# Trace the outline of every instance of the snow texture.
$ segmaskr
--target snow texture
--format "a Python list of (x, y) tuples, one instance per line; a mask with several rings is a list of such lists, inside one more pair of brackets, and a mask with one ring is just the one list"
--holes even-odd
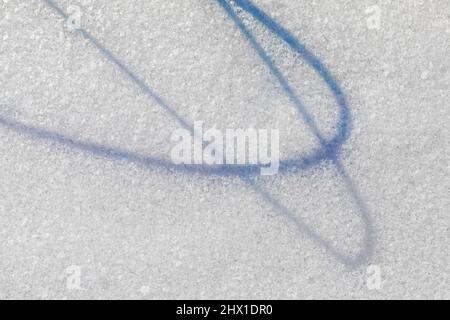
[[(62, 299), (331, 299), (450, 298), (450, 2), (446, 0), (355, 1), (251, 0), (58, 0), (0, 0), (0, 290), (0, 299)], [(280, 128), (281, 167), (279, 175), (264, 177), (247, 168), (217, 170), (175, 166), (170, 162), (171, 134), (177, 128), (190, 126), (199, 119), (216, 128)]]

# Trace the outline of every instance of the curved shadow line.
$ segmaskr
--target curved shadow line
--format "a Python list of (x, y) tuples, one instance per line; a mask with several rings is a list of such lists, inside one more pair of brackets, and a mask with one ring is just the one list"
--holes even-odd
[[(252, 177), (260, 176), (261, 167), (258, 165), (207, 165), (209, 166), (191, 164), (193, 165), (183, 164), (177, 165), (169, 160), (157, 157), (153, 157), (137, 153), (129, 150), (97, 143), (80, 140), (62, 133), (26, 124), (22, 122), (14, 120), (0, 114), (0, 126), (34, 138), (52, 143), (53, 142), (101, 157), (116, 160), (122, 160), (138, 164), (150, 169), (161, 169), (170, 172), (178, 172), (191, 175), (195, 174), (225, 176)], [(283, 162), (280, 166), (279, 174), (291, 174), (297, 172), (306, 170), (318, 164), (317, 161), (321, 161), (325, 156), (319, 155), (316, 160), (309, 157)]]
[[(285, 92), (297, 109), (304, 121), (326, 151), (324, 154), (336, 154), (339, 150), (340, 146), (347, 140), (350, 135), (350, 113), (347, 101), (344, 94), (328, 69), (305, 47), (288, 31), (271, 18), (249, 0), (217, 0), (220, 5), (224, 8), (230, 19), (234, 22), (269, 69), (273, 75), (279, 82)], [(274, 62), (256, 39), (254, 35), (245, 25), (233, 9), (230, 3), (234, 3), (249, 14), (288, 45), (293, 50), (301, 56), (325, 82), (335, 98), (340, 110), (340, 119), (338, 125), (338, 133), (331, 139), (327, 141), (322, 135), (317, 125), (298, 95), (280, 70), (276, 66)]]
[[(373, 248), (372, 229), (372, 223), (368, 214), (362, 214), (366, 228), (363, 250), (354, 258), (350, 257), (339, 251), (317, 233), (311, 229), (269, 193), (257, 185), (256, 181), (250, 177), (259, 175), (260, 167), (256, 166), (220, 166), (212, 167), (196, 165), (176, 165), (169, 161), (154, 157), (145, 156), (126, 150), (100, 144), (87, 142), (78, 140), (60, 133), (43, 129), (12, 120), (0, 115), (0, 126), (16, 132), (20, 134), (24, 134), (33, 139), (43, 140), (49, 143), (55, 143), (96, 156), (117, 161), (125, 161), (136, 164), (148, 169), (160, 169), (170, 173), (177, 172), (192, 175), (215, 175), (224, 177), (237, 176), (247, 183), (268, 203), (277, 211), (283, 215), (301, 232), (305, 233), (315, 242), (326, 249), (330, 254), (343, 263), (348, 266), (354, 268), (362, 264), (369, 259)], [(359, 196), (355, 187), (338, 160), (336, 158), (335, 162), (347, 188), (362, 212), (369, 213), (364, 203)], [(302, 170), (306, 170), (316, 165), (305, 161)]]
[[(330, 72), (319, 60), (316, 56), (305, 47), (287, 30), (279, 24), (249, 0), (217, 0), (263, 61), (280, 84), (287, 95), (298, 110), (304, 121), (319, 141), (322, 147), (322, 151), (318, 150), (316, 155), (322, 154), (324, 158), (318, 158), (318, 163), (322, 160), (331, 160), (356, 205), (365, 229), (363, 243), (359, 252), (353, 257), (341, 252), (311, 229), (269, 193), (258, 187), (254, 181), (246, 179), (247, 183), (251, 186), (275, 209), (286, 217), (301, 231), (309, 235), (314, 241), (322, 246), (337, 259), (351, 268), (355, 268), (369, 260), (373, 253), (375, 242), (373, 223), (368, 209), (353, 182), (344, 168), (339, 158), (340, 148), (350, 135), (350, 114), (348, 104), (344, 94)], [(338, 133), (328, 141), (323, 137), (314, 120), (310, 115), (303, 103), (282, 73), (277, 67), (266, 51), (256, 39), (254, 35), (246, 26), (242, 20), (233, 9), (232, 2), (246, 12), (286, 43), (308, 63), (325, 82), (333, 94), (340, 109), (340, 121), (338, 125)]]
[[(191, 174), (215, 174), (223, 176), (239, 176), (280, 213), (286, 217), (301, 231), (305, 233), (315, 242), (326, 249), (334, 257), (349, 267), (354, 268), (366, 262), (372, 254), (374, 245), (373, 226), (369, 213), (355, 186), (343, 167), (338, 157), (339, 148), (349, 136), (349, 113), (347, 103), (343, 93), (329, 72), (312, 53), (308, 51), (286, 30), (279, 25), (251, 2), (247, 0), (233, 0), (237, 5), (248, 12), (264, 25), (287, 43), (305, 59), (322, 77), (335, 96), (337, 102), (341, 109), (341, 117), (339, 127), (339, 133), (332, 139), (328, 141), (323, 138), (314, 121), (307, 112), (300, 99), (266, 52), (232, 9), (227, 0), (217, 0), (249, 41), (276, 78), (280, 81), (283, 88), (321, 144), (323, 148), (310, 155), (287, 160), (280, 162), (280, 173), (294, 172), (310, 168), (325, 160), (331, 160), (334, 164), (346, 187), (360, 211), (365, 227), (364, 243), (359, 253), (353, 257), (341, 252), (306, 225), (289, 210), (280, 203), (269, 193), (256, 185), (255, 181), (251, 177), (259, 173), (260, 166), (213, 166), (209, 167), (190, 165), (179, 166), (161, 158), (149, 157), (125, 150), (99, 144), (80, 141), (59, 133), (31, 126), (0, 116), (0, 125), (36, 138), (58, 143), (64, 145), (99, 156), (115, 160), (124, 160), (142, 165), (149, 168), (157, 168), (170, 171), (178, 171)], [(79, 29), (80, 33), (87, 39), (113, 64), (128, 76), (132, 82), (164, 109), (182, 126), (192, 132), (192, 127), (139, 77), (127, 67), (110, 51), (106, 48), (85, 29)], [(52, 0), (42, 0), (62, 17), (67, 20), (67, 15)]]

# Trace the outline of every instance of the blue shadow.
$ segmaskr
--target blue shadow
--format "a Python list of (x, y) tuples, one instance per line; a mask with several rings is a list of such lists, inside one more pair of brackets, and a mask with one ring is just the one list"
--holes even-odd
[[(351, 128), (349, 107), (345, 96), (337, 82), (326, 67), (287, 30), (270, 17), (250, 0), (216, 0), (245, 37), (267, 67), (280, 84), (283, 90), (297, 110), (301, 118), (311, 131), (319, 144), (319, 148), (310, 154), (300, 155), (280, 162), (279, 174), (290, 174), (316, 166), (326, 160), (330, 161), (334, 166), (343, 183), (350, 194), (357, 209), (364, 226), (364, 237), (358, 253), (354, 255), (350, 255), (336, 248), (312, 229), (268, 192), (258, 185), (254, 177), (260, 174), (260, 166), (246, 166), (224, 165), (219, 166), (175, 165), (170, 160), (142, 155), (131, 151), (105, 145), (80, 141), (63, 134), (41, 128), (30, 126), (8, 118), (0, 116), (0, 125), (4, 127), (29, 136), (33, 138), (58, 143), (88, 153), (113, 160), (122, 160), (139, 164), (147, 168), (160, 169), (187, 174), (216, 175), (223, 176), (238, 176), (244, 181), (274, 209), (285, 217), (301, 232), (308, 235), (315, 243), (326, 249), (329, 254), (350, 268), (355, 268), (369, 261), (373, 254), (375, 241), (373, 224), (368, 210), (357, 189), (346, 172), (339, 158), (340, 147), (349, 137)], [(311, 68), (321, 77), (335, 98), (340, 113), (337, 133), (331, 138), (325, 138), (320, 131), (298, 95), (250, 30), (246, 26), (238, 14), (237, 8), (246, 12), (265, 27), (276, 37), (283, 41), (295, 52), (306, 61)], [(86, 30), (81, 28), (79, 32), (93, 45), (99, 50), (101, 54), (120, 70), (129, 77), (132, 83), (166, 111), (179, 125), (193, 132), (193, 127), (134, 72), (128, 68), (125, 64)], [(68, 18), (67, 14), (51, 0), (42, 0), (64, 19)]]

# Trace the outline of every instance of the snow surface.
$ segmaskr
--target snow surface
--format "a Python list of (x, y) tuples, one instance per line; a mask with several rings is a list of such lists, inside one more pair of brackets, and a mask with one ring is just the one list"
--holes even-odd
[[(290, 159), (299, 154), (308, 154), (320, 147), (305, 122), (300, 119), (279, 82), (217, 0), (79, 0), (42, 1), (0, 0), (0, 289), (0, 298), (94, 299), (101, 298), (173, 299), (260, 298), (276, 299), (361, 298), (450, 298), (450, 131), (450, 4), (449, 0), (353, 1), (254, 0), (255, 4), (286, 28), (328, 68), (347, 97), (351, 118), (349, 134), (338, 155), (342, 169), (330, 159), (272, 177), (243, 178), (238, 176), (183, 172), (136, 160), (130, 154), (170, 161), (170, 134), (181, 125), (166, 111), (169, 107), (189, 123), (200, 120), (219, 128), (280, 128), (282, 159)], [(247, 12), (238, 9), (233, 1), (227, 1), (268, 53), (302, 99), (325, 137), (334, 136), (340, 117), (332, 94), (307, 63)], [(80, 9), (83, 31), (71, 31), (52, 3), (68, 13)], [(380, 28), (372, 28), (368, 22), (374, 10), (380, 9)], [(100, 146), (127, 151), (127, 156), (115, 156)], [(374, 270), (380, 272), (381, 285), (373, 288)], [(166, 107), (152, 95), (163, 99)]]

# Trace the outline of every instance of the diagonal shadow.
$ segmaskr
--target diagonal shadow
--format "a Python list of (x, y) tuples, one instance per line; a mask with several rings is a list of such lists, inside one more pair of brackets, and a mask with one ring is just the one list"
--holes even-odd
[[(262, 187), (258, 186), (254, 177), (258, 175), (260, 167), (249, 165), (244, 166), (224, 165), (217, 166), (177, 165), (165, 159), (147, 156), (110, 146), (77, 140), (61, 133), (27, 125), (17, 121), (0, 116), (0, 125), (9, 129), (29, 136), (36, 139), (54, 142), (85, 152), (113, 160), (123, 160), (139, 164), (147, 168), (160, 169), (188, 174), (194, 174), (230, 176), (238, 176), (245, 182), (268, 204), (301, 232), (307, 235), (318, 245), (323, 248), (332, 256), (349, 268), (355, 268), (369, 261), (374, 251), (375, 241), (373, 223), (368, 209), (352, 180), (346, 171), (339, 157), (340, 148), (350, 135), (350, 111), (344, 94), (327, 68), (287, 30), (270, 17), (250, 0), (216, 0), (225, 11), (281, 85), (283, 90), (297, 110), (300, 117), (309, 128), (320, 145), (319, 149), (310, 154), (297, 156), (280, 162), (280, 174), (296, 172), (310, 168), (328, 160), (334, 165), (340, 178), (351, 197), (364, 225), (364, 240), (357, 255), (351, 256), (338, 249), (311, 228), (281, 203), (269, 192)], [(235, 7), (245, 11), (257, 20), (277, 37), (285, 42), (294, 51), (299, 54), (324, 81), (334, 96), (340, 110), (340, 118), (336, 135), (332, 139), (327, 139), (323, 136), (298, 95), (261, 45), (236, 12)], [(108, 60), (126, 75), (127, 75), (133, 84), (161, 107), (184, 128), (192, 132), (194, 128), (134, 72), (123, 63), (119, 58), (103, 45), (84, 28), (78, 31)], [(63, 18), (68, 19), (67, 14), (51, 0), (41, 0)]]

